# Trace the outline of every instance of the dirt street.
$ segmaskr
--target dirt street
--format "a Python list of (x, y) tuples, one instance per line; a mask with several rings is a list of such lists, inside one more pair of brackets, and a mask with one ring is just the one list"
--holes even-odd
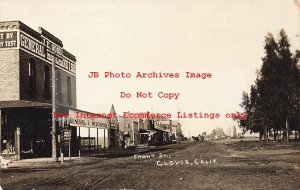
[(186, 142), (179, 144), (164, 146), (158, 150), (128, 157), (116, 158), (87, 158), (71, 163), (56, 163), (42, 166), (35, 166), (28, 168), (16, 168), (2, 169), (0, 185), (4, 190), (9, 189), (273, 189), (300, 189), (300, 143), (292, 143), (288, 144), (271, 142), (267, 143), (263, 142), (259, 142), (232, 140), (225, 140), (221, 141), (208, 141), (201, 143)]

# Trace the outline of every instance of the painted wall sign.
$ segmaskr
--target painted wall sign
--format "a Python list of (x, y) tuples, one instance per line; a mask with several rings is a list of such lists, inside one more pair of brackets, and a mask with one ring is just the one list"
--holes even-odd
[(8, 48), (17, 47), (17, 31), (8, 31), (4, 32), (0, 32), (0, 48)]
[[(42, 40), (40, 41), (21, 31), (20, 34), (20, 48), (26, 50), (49, 63), (53, 63), (54, 62), (57, 67), (61, 69), (69, 72), (73, 74), (76, 74), (76, 66), (75, 62), (74, 62), (63, 55), (63, 48), (57, 45), (50, 40), (42, 36)], [(3, 34), (3, 38), (7, 35), (12, 35), (10, 34)], [(17, 32), (15, 32), (15, 37), (17, 40)], [(1, 46), (1, 42), (3, 41), (0, 41), (0, 48)], [(15, 42), (15, 48), (16, 46), (17, 42), (16, 44)], [(1, 32), (4, 33), (8, 33), (6, 32)]]

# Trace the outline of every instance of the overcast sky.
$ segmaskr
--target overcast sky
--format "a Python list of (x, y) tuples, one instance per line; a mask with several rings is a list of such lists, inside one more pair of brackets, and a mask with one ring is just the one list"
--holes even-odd
[[(292, 52), (299, 47), (299, 12), (292, 0), (189, 0), (113, 0), (101, 1), (91, 0), (87, 1), (79, 0), (40, 1), (34, 0), (0, 0), (0, 21), (19, 20), (36, 30), (41, 26), (63, 41), (64, 48), (75, 55), (77, 59), (77, 104), (79, 109), (98, 113), (109, 112), (112, 102), (115, 106), (116, 112), (121, 115), (123, 111), (140, 112), (145, 111), (171, 113), (176, 120), (176, 111), (195, 112), (221, 113), (221, 119), (179, 119), (183, 124), (183, 129), (186, 135), (192, 135), (211, 130), (218, 126), (226, 128), (234, 124), (231, 119), (226, 119), (224, 114), (242, 110), (239, 107), (242, 91), (249, 91), (251, 85), (256, 77), (255, 72), (262, 64), (261, 59), (264, 55), (264, 36), (269, 32), (273, 33), (276, 38), (281, 27), (285, 29), (290, 40)], [(143, 72), (180, 72), (180, 79), (136, 79), (134, 74), (138, 71)], [(103, 79), (102, 74), (107, 71), (118, 72), (128, 72), (132, 74), (131, 79)], [(212, 79), (185, 79), (184, 72), (207, 72), (212, 73)], [(160, 91), (165, 92), (180, 93), (178, 100), (159, 99), (156, 94)], [(150, 99), (135, 99), (136, 91), (152, 92), (154, 97)], [(123, 91), (132, 93), (132, 99), (121, 99), (119, 93)], [(101, 77), (97, 79), (89, 79), (88, 74), (94, 70), (100, 73)]]

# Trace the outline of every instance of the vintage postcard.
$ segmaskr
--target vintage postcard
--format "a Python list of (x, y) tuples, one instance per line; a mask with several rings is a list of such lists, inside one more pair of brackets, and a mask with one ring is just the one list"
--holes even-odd
[(0, 0), (0, 190), (19, 189), (39, 190), (44, 189), (130, 189), (135, 190), (154, 189), (294, 189), (300, 189), (300, 16), (300, 0), (294, 0), (73, 0)]

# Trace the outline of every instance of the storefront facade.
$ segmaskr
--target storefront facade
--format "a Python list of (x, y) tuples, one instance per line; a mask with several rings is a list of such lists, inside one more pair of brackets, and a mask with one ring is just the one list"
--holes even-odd
[(168, 144), (172, 142), (172, 121), (171, 119), (163, 118), (156, 118), (152, 120), (152, 123), (150, 128), (155, 131), (152, 135), (150, 139), (150, 144), (153, 145), (159, 145)]
[[(171, 143), (173, 139), (175, 139), (174, 135), (172, 131), (172, 121), (171, 119), (163, 118), (124, 118), (120, 116), (119, 117), (119, 125), (120, 133), (123, 134), (125, 140), (129, 139), (128, 145), (161, 145)], [(140, 112), (136, 114), (145, 115), (150, 112)], [(130, 112), (131, 114), (135, 114), (135, 113)]]
[[(67, 131), (72, 130), (73, 135), (70, 140), (71, 144), (68, 143), (69, 136), (65, 135), (67, 140), (62, 141), (62, 150), (66, 156), (66, 151), (69, 146), (69, 151), (71, 151), (71, 155), (78, 155), (76, 156), (85, 155), (89, 155), (97, 153), (102, 152), (105, 148), (110, 146), (111, 139), (110, 138), (111, 118), (107, 117), (96, 117), (91, 116), (94, 113), (86, 112), (81, 110), (75, 109), (70, 109), (69, 111), (68, 118), (66, 118), (65, 126), (62, 127)], [(99, 133), (104, 130), (104, 134), (107, 134), (107, 136), (104, 135), (104, 146), (100, 145), (99, 140)], [(80, 115), (87, 115), (88, 117), (77, 117)], [(76, 142), (72, 142), (72, 139), (76, 139)], [(78, 136), (74, 136), (75, 133)], [(96, 134), (93, 133), (96, 131)], [(83, 134), (85, 131), (85, 135)], [(87, 131), (87, 136), (86, 134)]]
[[(51, 156), (52, 146), (52, 105), (53, 99), (56, 99), (56, 111), (62, 113), (66, 112), (71, 108), (76, 108), (76, 57), (64, 49), (62, 41), (41, 27), (36, 31), (19, 21), (10, 21), (8, 22), (0, 22), (0, 121), (0, 154), (5, 157), (9, 157), (14, 160), (22, 158), (33, 157)], [(52, 97), (52, 76), (56, 77), (55, 88), (56, 93), (55, 98)], [(52, 64), (55, 64), (55, 75), (52, 72)]]

